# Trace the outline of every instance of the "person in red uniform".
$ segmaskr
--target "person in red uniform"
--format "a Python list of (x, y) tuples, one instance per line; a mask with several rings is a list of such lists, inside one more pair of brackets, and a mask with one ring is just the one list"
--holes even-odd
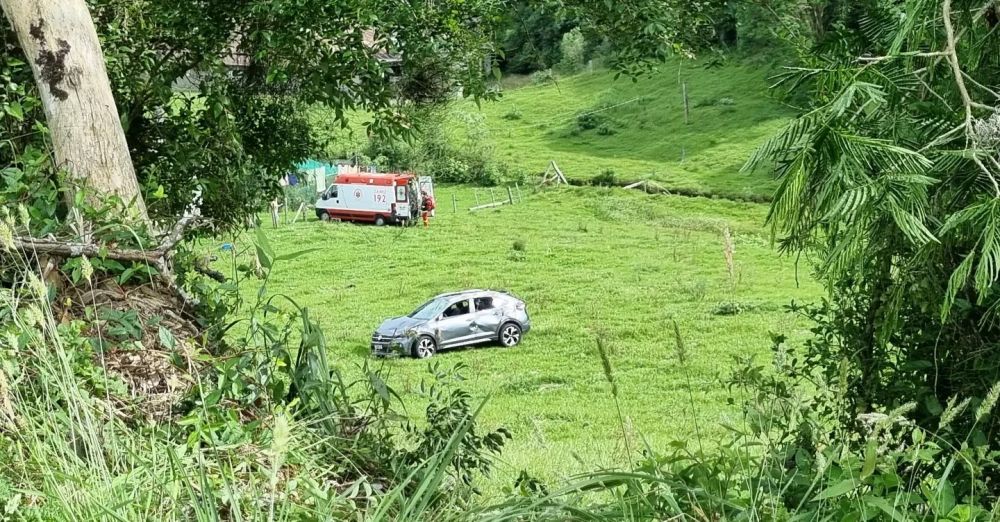
[(425, 191), (421, 191), (422, 199), (422, 216), (425, 229), (429, 226), (429, 216), (435, 208), (435, 202), (432, 196)]

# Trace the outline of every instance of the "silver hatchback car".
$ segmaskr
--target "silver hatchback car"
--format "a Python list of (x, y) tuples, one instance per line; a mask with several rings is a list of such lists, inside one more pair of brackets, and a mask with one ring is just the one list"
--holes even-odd
[(371, 349), (374, 356), (383, 356), (397, 354), (408, 355), (418, 358), (427, 358), (439, 350), (488, 342), (497, 342), (506, 347), (516, 346), (532, 326), (524, 302), (509, 294), (497, 291), (477, 290), (467, 290), (461, 292), (441, 294), (426, 302), (409, 315), (386, 320), (377, 329), (372, 337)]

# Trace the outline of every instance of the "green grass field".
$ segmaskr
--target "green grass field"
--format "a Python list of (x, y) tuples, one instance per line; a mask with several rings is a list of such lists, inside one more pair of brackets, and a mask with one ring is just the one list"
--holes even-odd
[[(653, 446), (720, 432), (720, 422), (731, 414), (722, 382), (737, 356), (769, 357), (770, 330), (801, 337), (803, 324), (780, 309), (792, 300), (816, 297), (818, 290), (811, 282), (797, 288), (793, 262), (775, 255), (761, 226), (766, 207), (755, 204), (670, 196), (650, 196), (632, 191), (591, 188), (553, 189), (526, 196), (522, 204), (474, 213), (464, 210), (475, 203), (471, 188), (442, 186), (438, 191), (439, 210), (429, 229), (320, 223), (313, 218), (276, 229), (262, 227), (279, 255), (311, 247), (323, 249), (276, 266), (269, 292), (288, 294), (310, 310), (326, 331), (333, 361), (347, 374), (356, 376), (369, 351), (370, 333), (386, 317), (406, 314), (426, 299), (440, 292), (473, 287), (507, 289), (527, 300), (535, 329), (514, 349), (488, 347), (439, 353), (432, 359), (446, 365), (465, 363), (466, 387), (477, 398), (491, 397), (482, 420), (488, 426), (506, 426), (514, 433), (496, 484), (507, 483), (522, 467), (547, 478), (623, 463), (622, 425), (595, 346), (601, 337), (610, 351), (632, 450), (640, 447), (644, 436)], [(410, 414), (421, 415), (416, 386), (427, 374), (427, 362), (410, 359), (389, 360), (390, 384), (406, 398)], [(734, 277), (730, 277), (724, 254), (723, 228), (730, 228), (735, 248)], [(677, 320), (688, 354), (684, 365), (677, 358), (672, 323)], [(716, 314), (731, 301), (752, 309), (737, 315)], [(524, 252), (514, 251), (514, 241), (524, 242)], [(459, 212), (452, 211), (452, 194), (459, 203)]]
[[(481, 108), (499, 157), (537, 172), (545, 169), (549, 161), (554, 159), (569, 178), (592, 178), (605, 169), (613, 169), (621, 180), (652, 178), (671, 188), (740, 195), (770, 195), (775, 184), (766, 172), (743, 174), (738, 171), (752, 150), (787, 121), (792, 112), (767, 95), (767, 67), (731, 64), (721, 68), (705, 68), (701, 62), (675, 60), (661, 66), (659, 72), (634, 83), (624, 77), (614, 82), (612, 73), (605, 71), (578, 74), (550, 84), (524, 87), (507, 91), (499, 102), (483, 104)], [(581, 131), (577, 127), (577, 115), (594, 111), (611, 133), (603, 136), (599, 128)], [(686, 82), (691, 109), (689, 125), (684, 123), (682, 84)], [(458, 105), (454, 110), (472, 112), (480, 110), (470, 103)]]

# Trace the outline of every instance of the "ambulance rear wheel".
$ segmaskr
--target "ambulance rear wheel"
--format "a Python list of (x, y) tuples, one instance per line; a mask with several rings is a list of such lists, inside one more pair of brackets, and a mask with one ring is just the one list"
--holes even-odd
[(373, 223), (377, 226), (384, 226), (386, 222), (385, 218), (381, 215), (377, 215), (375, 218), (375, 223)]
[(329, 222), (331, 218), (329, 214), (325, 212), (319, 214), (319, 219), (324, 222)]

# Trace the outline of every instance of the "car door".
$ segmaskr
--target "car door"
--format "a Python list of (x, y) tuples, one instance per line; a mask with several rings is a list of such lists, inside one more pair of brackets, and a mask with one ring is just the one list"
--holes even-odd
[(471, 300), (467, 299), (463, 299), (453, 303), (447, 308), (438, 321), (435, 329), (439, 339), (439, 348), (446, 348), (461, 345), (469, 342), (472, 332), (470, 325), (472, 318)]
[(470, 328), (472, 331), (471, 338), (477, 342), (491, 340), (495, 337), (500, 325), (502, 318), (501, 311), (493, 297), (489, 296), (478, 296), (473, 298), (473, 304), (474, 310)]

